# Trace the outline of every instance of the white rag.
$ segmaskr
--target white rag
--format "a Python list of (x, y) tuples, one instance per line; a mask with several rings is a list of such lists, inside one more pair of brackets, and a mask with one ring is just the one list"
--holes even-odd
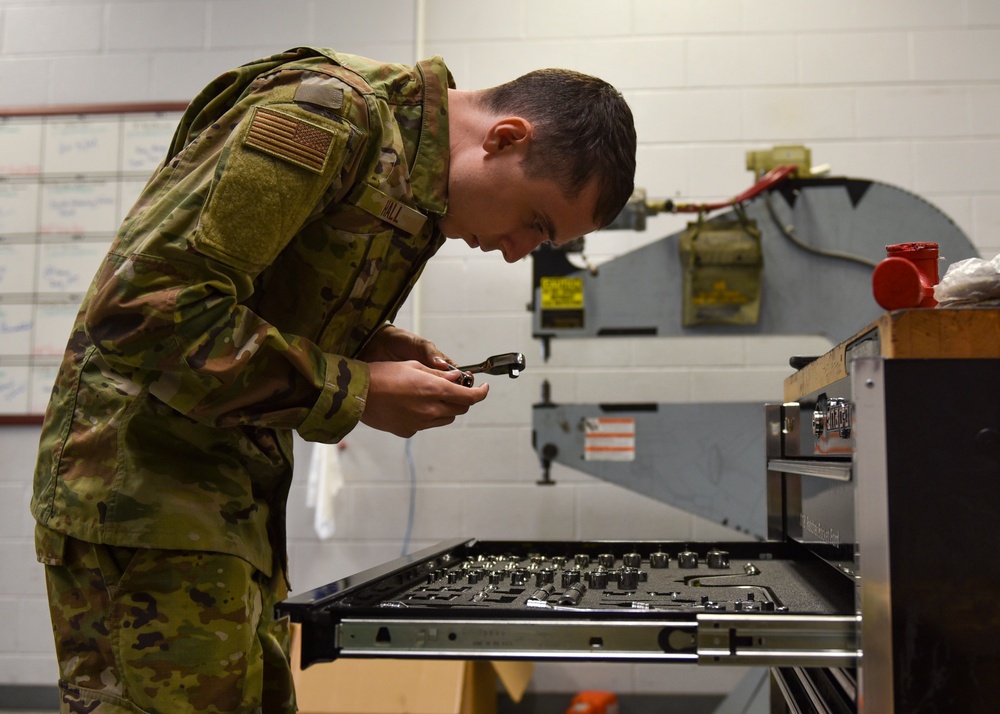
[(306, 507), (315, 508), (314, 528), (320, 540), (326, 540), (332, 537), (335, 531), (334, 508), (335, 499), (343, 484), (344, 479), (341, 465), (338, 445), (315, 443), (313, 446), (308, 475)]
[(1000, 306), (1000, 254), (989, 260), (971, 258), (958, 261), (950, 265), (942, 279), (934, 289), (934, 296), (940, 307), (993, 306)]

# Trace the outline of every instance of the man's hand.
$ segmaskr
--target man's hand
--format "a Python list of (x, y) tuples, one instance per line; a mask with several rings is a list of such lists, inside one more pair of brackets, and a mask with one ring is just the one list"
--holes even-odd
[(408, 331), (392, 325), (387, 325), (379, 330), (371, 339), (359, 356), (361, 360), (368, 362), (396, 362), (410, 360), (415, 360), (426, 366), (438, 369), (447, 369), (447, 365), (455, 363), (444, 355), (433, 342)]
[[(416, 360), (401, 361), (378, 361), (370, 363), (370, 383), (365, 408), (360, 420), (370, 427), (408, 438), (420, 430), (451, 424), (458, 415), (465, 414), (473, 404), (480, 402), (487, 396), (489, 385), (485, 384), (475, 387), (465, 387), (455, 381), (463, 374), (457, 370), (445, 371), (431, 368)], [(430, 342), (423, 340), (427, 344), (433, 346)]]

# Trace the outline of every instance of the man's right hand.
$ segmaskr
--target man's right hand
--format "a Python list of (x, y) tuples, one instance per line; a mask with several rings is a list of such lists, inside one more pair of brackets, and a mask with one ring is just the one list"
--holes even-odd
[(466, 388), (458, 382), (462, 373), (456, 370), (446, 371), (431, 369), (416, 361), (398, 362), (369, 362), (370, 382), (365, 408), (360, 420), (370, 427), (408, 438), (420, 430), (451, 424), (458, 415), (465, 414), (471, 406), (487, 398), (489, 384)]

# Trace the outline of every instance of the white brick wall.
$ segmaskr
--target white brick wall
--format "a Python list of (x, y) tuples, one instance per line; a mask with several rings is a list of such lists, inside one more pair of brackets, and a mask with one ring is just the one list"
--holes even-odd
[(106, 49), (111, 52), (167, 51), (172, 50), (190, 52), (202, 51), (207, 45), (207, 4), (196, 0), (174, 0), (169, 2), (115, 3), (107, 7), (106, 36)]
[(102, 5), (98, 3), (51, 5), (34, 5), (24, 3), (10, 5), (4, 12), (3, 35), (3, 50), (5, 56), (36, 55), (53, 55), (73, 53), (80, 55), (92, 55), (101, 52), (103, 30)]
[[(874, 178), (915, 192), (943, 208), (987, 256), (1000, 251), (1000, 6), (995, 0), (811, 0), (515, 0), (501, 7), (471, 0), (427, 0), (424, 51), (445, 55), (461, 87), (489, 86), (539, 66), (560, 65), (602, 75), (626, 92), (636, 115), (640, 144), (637, 184), (654, 196), (701, 200), (731, 196), (749, 185), (743, 152), (777, 143), (806, 142), (816, 163), (831, 163), (835, 174)], [(404, 317), (461, 362), (512, 349), (526, 352), (530, 369), (517, 381), (493, 378), (490, 399), (453, 427), (418, 434), (409, 445), (413, 484), (405, 442), (361, 427), (348, 438), (341, 456), (346, 482), (336, 502), (336, 537), (319, 543), (305, 501), (304, 468), (292, 490), (290, 510), (292, 578), (300, 591), (396, 557), (402, 547), (412, 488), (415, 495), (411, 550), (448, 538), (734, 538), (727, 529), (557, 465), (553, 470), (556, 487), (538, 488), (539, 467), (531, 446), (531, 405), (539, 399), (542, 378), (551, 381), (556, 401), (718, 401), (779, 399), (789, 353), (821, 353), (828, 345), (817, 337), (665, 339), (586, 343), (555, 341), (547, 364), (530, 336), (530, 262), (511, 265), (453, 243), (432, 262)], [(322, 44), (390, 61), (414, 60), (416, 4), (406, 0), (376, 0), (364, 3), (323, 0), (0, 0), (0, 106), (188, 99), (216, 74), (255, 57), (298, 44)], [(36, 431), (3, 429), (0, 438), (0, 622), (0, 684), (52, 684), (55, 674), (40, 571), (33, 560), (27, 504)], [(541, 692), (604, 687), (620, 692), (723, 692), (739, 681), (743, 671), (620, 665), (539, 665), (533, 686)], [(604, 260), (677, 230), (687, 219), (663, 215), (643, 234), (606, 234), (590, 240), (595, 259)], [(307, 465), (311, 447), (298, 444), (299, 464)]]

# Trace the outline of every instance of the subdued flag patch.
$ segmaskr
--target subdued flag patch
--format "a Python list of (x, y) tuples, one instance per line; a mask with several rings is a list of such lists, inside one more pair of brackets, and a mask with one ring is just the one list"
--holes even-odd
[(323, 172), (333, 139), (333, 133), (319, 126), (274, 109), (256, 107), (243, 144), (317, 173)]

